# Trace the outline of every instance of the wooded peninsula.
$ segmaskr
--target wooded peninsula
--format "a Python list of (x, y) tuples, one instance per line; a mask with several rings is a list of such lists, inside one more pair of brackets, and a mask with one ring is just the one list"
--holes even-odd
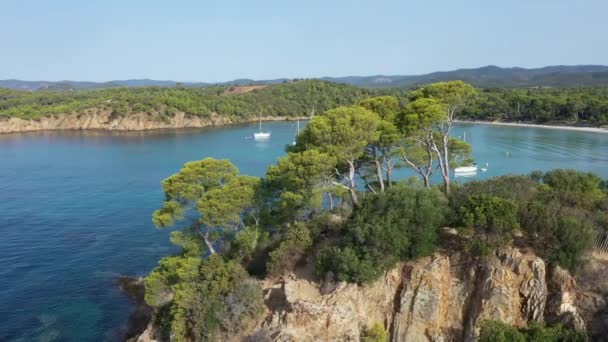
[[(154, 310), (154, 316), (144, 335), (154, 339), (184, 341), (251, 340), (320, 340), (403, 341), (421, 338), (429, 329), (446, 339), (492, 341), (585, 341), (594, 334), (590, 320), (586, 323), (578, 311), (568, 311), (569, 297), (561, 294), (572, 290), (573, 274), (589, 274), (585, 266), (597, 240), (603, 243), (608, 229), (608, 183), (593, 174), (568, 170), (538, 171), (526, 176), (504, 176), (460, 185), (451, 183), (451, 168), (469, 163), (472, 146), (451, 136), (452, 120), (467, 111), (467, 104), (480, 93), (465, 82), (441, 82), (407, 93), (405, 103), (398, 97), (387, 95), (359, 99), (354, 104), (330, 109), (312, 119), (283, 157), (261, 178), (241, 174), (230, 161), (208, 158), (186, 163), (181, 170), (162, 181), (165, 200), (151, 216), (157, 228), (174, 228), (169, 238), (181, 251), (163, 259), (144, 281), (146, 301)], [(395, 180), (392, 171), (398, 167), (409, 167), (418, 176), (407, 180)], [(351, 305), (362, 306), (362, 316), (350, 311)], [(434, 173), (440, 176), (440, 183), (432, 183)]]
[[(80, 116), (96, 112), (108, 112), (108, 121), (137, 114), (148, 114), (151, 120), (167, 122), (178, 113), (183, 113), (186, 117), (203, 118), (218, 116), (229, 119), (233, 122), (243, 121), (259, 116), (301, 117), (310, 115), (313, 110), (318, 114), (335, 107), (352, 105), (361, 99), (384, 95), (394, 96), (402, 103), (407, 103), (408, 94), (417, 89), (389, 88), (363, 88), (317, 80), (301, 80), (282, 84), (239, 86), (215, 86), (196, 88), (170, 87), (113, 88), (95, 90), (23, 91), (0, 88), (0, 121), (15, 118), (26, 120), (37, 120), (58, 115)], [(458, 113), (457, 119), (560, 124), (564, 125), (603, 126), (608, 125), (608, 88), (480, 88), (463, 111)]]

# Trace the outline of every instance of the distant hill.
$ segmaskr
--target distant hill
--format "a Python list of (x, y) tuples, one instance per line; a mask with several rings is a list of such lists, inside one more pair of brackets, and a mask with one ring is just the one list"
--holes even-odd
[(588, 86), (608, 86), (608, 66), (582, 65), (580, 66), (552, 66), (533, 69), (517, 68), (502, 68), (495, 66), (489, 66), (472, 69), (460, 69), (452, 71), (428, 73), (423, 75), (403, 76), (386, 76), (382, 75), (361, 77), (359, 76), (334, 78), (328, 77), (322, 79), (335, 82), (347, 83), (353, 85), (369, 87), (412, 87), (441, 81), (462, 80), (478, 87), (488, 88), (493, 87), (573, 87)]
[[(435, 82), (453, 80), (462, 80), (475, 86), (484, 88), (501, 87), (513, 88), (518, 87), (571, 87), (594, 86), (608, 86), (608, 66), (594, 65), (579, 65), (575, 66), (552, 66), (530, 69), (516, 67), (510, 68), (503, 68), (496, 66), (487, 66), (479, 68), (437, 72), (420, 75), (388, 75), (365, 76), (323, 77), (318, 79), (339, 83), (343, 83), (363, 87), (413, 87)], [(172, 87), (178, 84), (185, 87), (204, 87), (214, 85), (277, 84), (291, 81), (285, 77), (280, 79), (266, 80), (239, 79), (226, 82), (215, 83), (199, 82), (182, 82), (145, 79), (119, 80), (107, 82), (89, 82), (67, 81), (54, 82), (42, 81), (0, 80), (0, 87), (6, 88), (28, 90), (53, 90), (88, 89), (122, 87), (144, 87), (149, 86)]]

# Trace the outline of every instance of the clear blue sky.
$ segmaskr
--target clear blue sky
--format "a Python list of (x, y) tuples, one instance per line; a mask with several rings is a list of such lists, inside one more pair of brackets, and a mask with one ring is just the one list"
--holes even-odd
[(188, 81), (223, 81), (238, 78), (265, 79), (283, 77), (308, 77), (389, 74), (417, 74), (442, 70), (489, 65), (535, 67), (560, 64), (608, 64), (608, 0), (421, 0), (413, 1), (303, 0), (297, 1), (211, 0), (0, 0), (0, 79), (14, 78), (30, 80), (79, 80), (102, 81), (115, 79), (146, 78)]

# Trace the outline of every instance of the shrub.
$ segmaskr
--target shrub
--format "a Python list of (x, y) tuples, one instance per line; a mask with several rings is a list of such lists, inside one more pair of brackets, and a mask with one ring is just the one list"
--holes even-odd
[(374, 323), (371, 327), (367, 327), (364, 331), (362, 335), (361, 342), (386, 342), (388, 338), (388, 334), (381, 323)]
[(317, 271), (322, 274), (330, 270), (341, 280), (361, 283), (372, 281), (380, 274), (400, 260), (408, 260), (432, 254), (436, 250), (438, 239), (438, 230), (444, 222), (447, 211), (447, 201), (441, 192), (436, 189), (415, 188), (395, 186), (383, 193), (367, 195), (355, 211), (351, 220), (343, 232), (343, 236), (336, 246), (329, 247), (320, 254), (317, 263)]
[(527, 328), (518, 329), (499, 321), (486, 320), (481, 323), (481, 328), (479, 342), (569, 342), (584, 342), (588, 340), (586, 336), (580, 332), (566, 328), (561, 325), (557, 325), (548, 327), (541, 324), (532, 324)]
[(247, 279), (236, 284), (232, 290), (228, 293), (224, 299), (223, 309), (219, 315), (220, 323), (223, 331), (226, 331), (229, 335), (233, 335), (241, 331), (246, 329), (250, 320), (254, 319), (264, 311), (264, 304), (263, 291), (257, 282), (252, 279)]
[(526, 342), (526, 337), (522, 333), (515, 328), (504, 323), (497, 321), (491, 321), (487, 320), (482, 322), (480, 331), (479, 342)]
[(463, 228), (473, 231), (472, 243), (473, 249), (477, 254), (484, 255), (493, 249), (504, 245), (510, 241), (513, 233), (519, 226), (517, 219), (517, 206), (513, 201), (493, 196), (485, 195), (476, 195), (468, 197), (458, 211)]
[(312, 245), (312, 241), (309, 229), (304, 223), (299, 222), (288, 228), (286, 239), (281, 242), (276, 249), (270, 252), (267, 267), (267, 272), (272, 275), (278, 275), (294, 268), (296, 263), (300, 260), (305, 251)]
[(520, 210), (520, 220), (523, 231), (527, 239), (534, 247), (536, 252), (549, 262), (558, 264), (572, 272), (576, 272), (582, 261), (582, 254), (591, 246), (594, 230), (588, 217), (588, 213), (584, 210), (562, 206), (557, 198), (549, 199), (544, 198), (544, 200), (536, 200), (529, 203)]
[[(158, 267), (146, 278), (146, 301), (153, 306), (159, 306), (164, 313), (163, 327), (164, 335), (170, 335), (173, 341), (197, 341), (213, 339), (222, 329), (230, 328), (234, 332), (244, 327), (250, 319), (255, 317), (261, 312), (262, 302), (261, 289), (258, 284), (250, 279), (242, 266), (232, 260), (228, 260), (221, 256), (214, 254), (203, 260), (178, 256), (164, 258)], [(225, 303), (235, 304), (234, 307), (227, 307)]]

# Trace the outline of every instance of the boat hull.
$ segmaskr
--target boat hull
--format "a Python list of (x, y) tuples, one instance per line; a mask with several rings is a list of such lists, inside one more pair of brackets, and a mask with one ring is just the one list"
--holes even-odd
[(265, 140), (270, 138), (272, 134), (264, 132), (259, 132), (261, 133), (254, 133), (253, 137), (254, 137), (255, 140)]
[(477, 166), (466, 166), (464, 167), (458, 167), (454, 169), (454, 172), (457, 173), (468, 173), (477, 172), (478, 170)]

